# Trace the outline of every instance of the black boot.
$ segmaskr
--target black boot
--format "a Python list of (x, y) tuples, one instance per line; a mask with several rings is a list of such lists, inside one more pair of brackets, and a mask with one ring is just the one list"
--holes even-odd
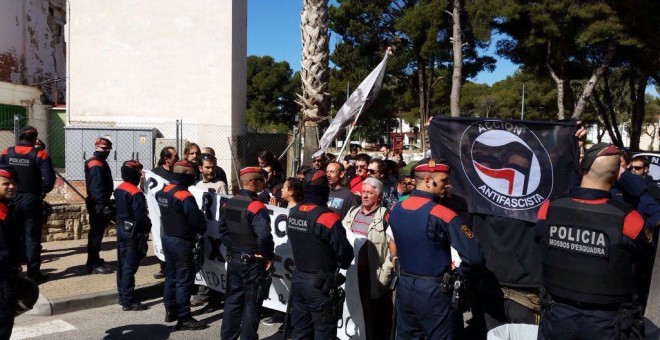
[(207, 327), (208, 326), (191, 317), (188, 318), (183, 320), (178, 321), (176, 326), (175, 327), (176, 330), (199, 330), (203, 329)]
[(166, 309), (165, 322), (168, 323), (172, 322), (177, 321), (178, 317), (177, 315), (178, 313), (176, 310), (172, 309)]

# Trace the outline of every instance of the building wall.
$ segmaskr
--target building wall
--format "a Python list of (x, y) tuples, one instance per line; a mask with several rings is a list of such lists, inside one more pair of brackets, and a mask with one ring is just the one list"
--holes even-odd
[(49, 104), (56, 101), (61, 102), (64, 98), (65, 89), (64, 82), (59, 82), (55, 79), (64, 79), (66, 74), (65, 65), (65, 45), (63, 31), (65, 20), (65, 13), (62, 1), (35, 0), (13, 0), (9, 1), (0, 1), (0, 81), (24, 85), (36, 85), (45, 95), (43, 104)]
[(142, 121), (171, 121), (182, 119), (188, 123), (204, 123), (230, 126), (245, 122), (246, 32), (247, 8), (244, 0), (206, 0), (186, 1), (164, 0), (70, 0), (67, 29), (68, 55), (68, 109), (70, 121), (135, 121), (137, 116)]

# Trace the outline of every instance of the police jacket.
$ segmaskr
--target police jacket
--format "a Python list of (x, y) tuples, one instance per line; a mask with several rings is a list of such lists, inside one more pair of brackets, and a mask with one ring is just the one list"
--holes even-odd
[(151, 228), (151, 222), (148, 213), (145, 196), (141, 190), (134, 184), (127, 181), (124, 181), (115, 189), (114, 193), (117, 221), (129, 221), (134, 223), (134, 232), (141, 233), (148, 233)]
[(306, 273), (315, 274), (321, 271), (333, 273), (337, 267), (347, 269), (353, 260), (353, 248), (347, 239), (345, 230), (338, 215), (323, 205), (306, 200), (290, 209), (287, 224), (287, 235), (290, 241), (296, 270)]
[(164, 235), (183, 238), (190, 241), (194, 241), (196, 236), (204, 234), (206, 230), (206, 220), (195, 199), (186, 187), (179, 186), (176, 182), (169, 183), (160, 191), (156, 193), (155, 197), (157, 201), (161, 215), (161, 226)]
[(402, 274), (437, 278), (450, 269), (452, 263), (450, 251), (450, 246), (456, 249), (462, 261), (461, 265), (458, 269), (459, 274), (466, 276), (472, 274), (475, 267), (483, 265), (484, 260), (478, 241), (473, 233), (453, 211), (435, 202), (433, 194), (414, 189), (409, 198), (396, 204), (390, 213), (389, 222), (397, 248)]
[(11, 166), (18, 173), (18, 181), (17, 192), (38, 195), (44, 194), (49, 192), (53, 189), (55, 182), (55, 173), (52, 164), (51, 158), (45, 150), (38, 150), (28, 143), (24, 142), (19, 142), (16, 146), (3, 150), (0, 154), (0, 164)]
[(20, 258), (18, 247), (18, 235), (16, 231), (16, 227), (13, 221), (13, 212), (8, 201), (4, 199), (0, 199), (0, 279), (4, 279), (13, 275), (20, 266), (19, 262)]
[(568, 196), (544, 203), (538, 212), (537, 237), (542, 249), (542, 276), (544, 285), (551, 295), (573, 301), (594, 304), (608, 304), (628, 302), (637, 291), (637, 279), (641, 269), (650, 267), (653, 245), (651, 234), (644, 226), (644, 222), (640, 215), (630, 207), (622, 203), (611, 200), (610, 192), (585, 188), (573, 188)]
[(219, 225), (219, 236), (223, 243), (230, 249), (235, 252), (240, 252), (257, 253), (267, 259), (272, 259), (274, 255), (274, 243), (271, 231), (270, 217), (267, 209), (264, 204), (257, 200), (257, 194), (249, 190), (241, 189), (238, 195), (229, 200), (222, 209), (218, 223)]
[(108, 205), (113, 192), (114, 185), (111, 171), (107, 162), (98, 152), (95, 152), (93, 157), (92, 157), (85, 162), (85, 179), (87, 194), (87, 199), (93, 203), (103, 205)]

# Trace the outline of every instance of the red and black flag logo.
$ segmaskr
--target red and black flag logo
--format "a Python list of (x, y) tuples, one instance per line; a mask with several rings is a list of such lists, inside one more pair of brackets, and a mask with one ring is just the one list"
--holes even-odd
[(576, 183), (577, 146), (573, 141), (575, 123), (552, 123), (510, 120), (487, 120), (475, 118), (455, 118), (435, 117), (429, 129), (433, 155), (447, 159), (451, 167), (458, 170), (451, 173), (454, 193), (465, 198), (469, 204), (469, 211), (510, 217), (531, 221), (536, 220), (536, 210), (545, 201), (555, 194), (567, 192), (571, 184)]

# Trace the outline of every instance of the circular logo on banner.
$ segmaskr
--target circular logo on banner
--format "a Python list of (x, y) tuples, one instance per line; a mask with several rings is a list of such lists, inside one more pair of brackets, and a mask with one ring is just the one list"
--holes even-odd
[(524, 210), (536, 208), (548, 199), (553, 187), (553, 174), (552, 165), (548, 152), (535, 134), (523, 124), (500, 121), (483, 121), (473, 123), (463, 132), (460, 142), (461, 147), (460, 156), (463, 170), (470, 183), (479, 194), (498, 207), (515, 210)]

